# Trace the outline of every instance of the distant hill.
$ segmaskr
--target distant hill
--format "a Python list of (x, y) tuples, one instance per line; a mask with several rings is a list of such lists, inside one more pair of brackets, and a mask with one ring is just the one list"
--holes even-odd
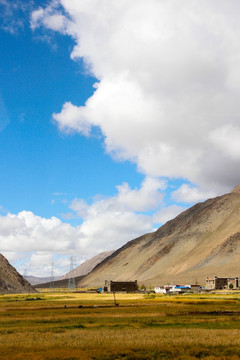
[(62, 279), (68, 279), (69, 277), (73, 277), (82, 276), (87, 274), (92, 271), (95, 267), (96, 266), (106, 258), (111, 255), (114, 251), (106, 251), (101, 253), (86, 261), (77, 267), (72, 271), (63, 276)]
[[(41, 283), (45, 283), (51, 281), (51, 277), (38, 277), (30, 275), (24, 276), (24, 278), (32, 285), (40, 284)], [(56, 280), (60, 280), (61, 278), (60, 276), (56, 277), (55, 275), (54, 279)]]
[(79, 286), (100, 286), (104, 284), (104, 280), (109, 278), (109, 274), (114, 274), (111, 280), (137, 280), (141, 283), (155, 285), (171, 283), (197, 283), (204, 284), (207, 276), (240, 276), (240, 184), (231, 193), (220, 196), (195, 205), (161, 227), (156, 231), (142, 236), (127, 243), (98, 265), (80, 282)]
[(31, 286), (29, 282), (26, 281), (8, 261), (1, 253), (0, 255), (0, 293), (6, 294), (7, 293), (27, 293), (31, 292), (32, 293), (37, 291)]

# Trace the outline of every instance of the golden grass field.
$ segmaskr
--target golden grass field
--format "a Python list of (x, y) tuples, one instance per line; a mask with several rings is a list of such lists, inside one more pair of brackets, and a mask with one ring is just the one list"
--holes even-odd
[(173, 296), (134, 294), (116, 294), (119, 307), (114, 307), (113, 294), (95, 294), (69, 293), (42, 293), (26, 295), (0, 295), (0, 359), (32, 360), (53, 359), (109, 360), (118, 359), (126, 360), (181, 359), (240, 359), (240, 294), (236, 293), (226, 294), (193, 294)]

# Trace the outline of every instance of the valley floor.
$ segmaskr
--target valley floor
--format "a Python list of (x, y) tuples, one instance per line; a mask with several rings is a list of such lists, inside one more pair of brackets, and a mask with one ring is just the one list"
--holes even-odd
[(78, 360), (107, 360), (120, 359), (124, 360), (183, 359), (240, 359), (240, 294), (236, 293), (228, 294), (194, 294), (171, 296), (135, 294), (116, 294), (118, 306), (114, 306), (113, 295), (109, 294), (42, 293), (31, 295), (0, 295), (0, 359), (5, 360), (49, 360), (65, 359)]

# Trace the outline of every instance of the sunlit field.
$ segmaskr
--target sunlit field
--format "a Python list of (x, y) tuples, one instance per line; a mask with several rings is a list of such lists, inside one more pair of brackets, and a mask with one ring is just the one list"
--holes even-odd
[(173, 296), (134, 294), (116, 294), (116, 300), (119, 306), (114, 306), (113, 294), (93, 294), (71, 293), (42, 293), (26, 295), (0, 295), (0, 359), (31, 359), (35, 360), (39, 359), (79, 359), (83, 360), (92, 359), (98, 360), (115, 359), (147, 359), (240, 359), (240, 294), (236, 293), (226, 294), (193, 294)]

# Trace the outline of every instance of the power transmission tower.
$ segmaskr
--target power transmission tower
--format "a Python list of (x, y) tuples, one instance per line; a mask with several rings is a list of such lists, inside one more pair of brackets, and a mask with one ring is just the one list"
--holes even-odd
[(74, 266), (75, 268), (74, 264), (75, 258), (76, 257), (72, 256), (70, 258), (70, 268), (68, 282), (68, 291), (70, 291), (74, 289), (74, 290), (76, 289), (74, 273)]
[(51, 276), (50, 287), (49, 291), (52, 292), (54, 292), (54, 262), (52, 262), (51, 265)]
[(26, 281), (27, 279), (27, 269), (25, 267), (23, 276)]
[[(29, 282), (27, 279), (27, 270), (25, 267), (23, 276), (25, 280)], [(28, 293), (30, 293), (30, 287), (28, 287)]]

